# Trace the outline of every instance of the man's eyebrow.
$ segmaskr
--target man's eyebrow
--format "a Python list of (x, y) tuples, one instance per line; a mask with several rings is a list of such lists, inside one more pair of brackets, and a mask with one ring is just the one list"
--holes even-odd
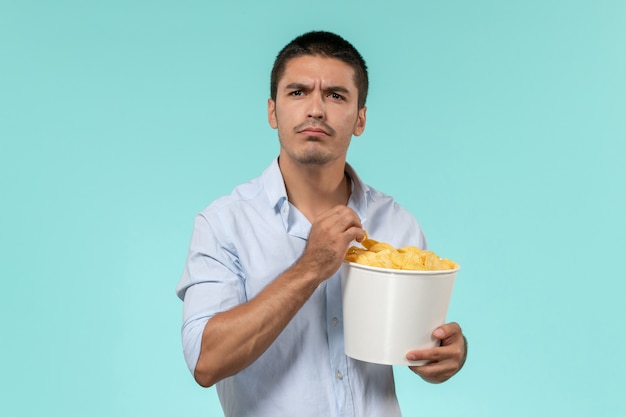
[(305, 90), (310, 89), (310, 86), (307, 85), (302, 83), (296, 83), (298, 82), (294, 83), (291, 83), (285, 86), (285, 89), (291, 90), (292, 89), (301, 90)]
[[(287, 85), (285, 87), (286, 90), (310, 90), (312, 86), (302, 83), (295, 82)], [(326, 91), (337, 92), (348, 94), (352, 92), (347, 88), (342, 86), (329, 86), (324, 89)]]
[(324, 89), (327, 91), (344, 93), (345, 94), (349, 94), (351, 91), (345, 87), (341, 86), (330, 86)]

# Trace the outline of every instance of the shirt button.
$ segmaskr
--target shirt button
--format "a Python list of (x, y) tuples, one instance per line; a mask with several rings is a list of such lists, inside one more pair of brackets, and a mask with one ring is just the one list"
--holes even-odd
[(343, 374), (339, 371), (337, 371), (336, 374), (336, 378), (340, 380), (343, 379)]
[(333, 317), (331, 321), (332, 322), (332, 326), (335, 327), (338, 325), (339, 321), (340, 320), (336, 317)]

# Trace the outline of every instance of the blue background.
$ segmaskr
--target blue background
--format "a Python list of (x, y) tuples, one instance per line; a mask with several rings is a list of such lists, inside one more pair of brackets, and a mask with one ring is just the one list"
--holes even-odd
[(0, 1), (0, 274), (2, 281), (0, 364), (0, 416), (141, 416), (222, 415), (214, 388), (206, 390), (196, 386), (183, 361), (179, 333), (182, 305), (173, 293), (185, 260), (194, 215), (214, 199), (261, 172), (278, 153), (276, 134), (266, 122), (270, 67), (278, 50), (293, 37), (312, 29), (334, 30), (352, 42), (368, 60), (371, 82), (366, 133), (354, 139), (348, 159), (368, 183), (394, 196), (420, 219), (432, 249), (461, 263), (448, 318), (460, 322), (470, 341), (470, 358), (462, 372), (443, 385), (427, 385), (404, 368), (397, 368), (397, 387), (404, 415), (523, 416), (625, 416), (624, 306), (623, 302), (626, 169), (626, 3), (622, 1), (401, 1), (369, 2), (346, 0), (308, 2), (281, 1)]

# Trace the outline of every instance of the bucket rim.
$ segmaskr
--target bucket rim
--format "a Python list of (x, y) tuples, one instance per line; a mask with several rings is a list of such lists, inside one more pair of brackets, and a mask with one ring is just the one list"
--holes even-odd
[(462, 268), (459, 266), (453, 269), (437, 270), (406, 270), (386, 268), (371, 266), (348, 261), (344, 261), (342, 265), (359, 269), (398, 275), (433, 275), (450, 274), (458, 272)]

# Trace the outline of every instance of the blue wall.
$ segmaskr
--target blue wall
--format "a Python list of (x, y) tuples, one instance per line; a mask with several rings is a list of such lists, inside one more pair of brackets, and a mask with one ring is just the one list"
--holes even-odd
[(427, 385), (405, 369), (397, 368), (397, 387), (405, 415), (522, 416), (616, 416), (625, 414), (624, 307), (622, 303), (626, 159), (626, 3), (619, 1), (385, 1), (383, 7), (352, 0), (303, 3), (283, 0), (266, 2), (148, 1), (25, 1), (0, 3), (0, 274), (3, 284), (0, 320), (0, 416), (127, 416), (222, 415), (214, 389), (197, 388), (183, 362), (179, 334), (182, 304), (173, 293), (183, 267), (194, 215), (212, 200), (258, 174), (279, 151), (276, 135), (266, 122), (269, 73), (275, 55), (288, 40), (311, 28), (335, 31), (353, 42), (369, 62), (371, 82), (366, 133), (353, 141), (349, 159), (367, 182), (393, 195), (418, 217), (434, 250), (461, 263), (448, 318), (460, 322), (470, 341), (470, 358), (463, 371), (444, 385)]

